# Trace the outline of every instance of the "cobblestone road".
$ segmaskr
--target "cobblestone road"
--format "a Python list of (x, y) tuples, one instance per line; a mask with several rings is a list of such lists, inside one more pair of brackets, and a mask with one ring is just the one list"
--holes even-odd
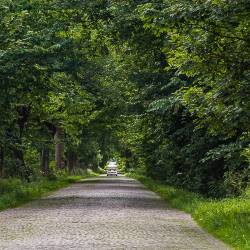
[(29, 250), (50, 249), (52, 250), (89, 249), (172, 249), (223, 250), (228, 248), (199, 228), (189, 215), (179, 211), (172, 209), (154, 193), (144, 188), (141, 184), (134, 180), (123, 177), (102, 177), (88, 179), (80, 183), (74, 184), (67, 188), (62, 189), (47, 197), (30, 203), (21, 207), (0, 212), (0, 250)]

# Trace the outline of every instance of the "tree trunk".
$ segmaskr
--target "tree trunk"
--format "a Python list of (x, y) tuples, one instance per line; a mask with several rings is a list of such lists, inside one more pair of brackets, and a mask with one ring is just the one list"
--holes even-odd
[(4, 173), (3, 174), (4, 164), (4, 150), (2, 146), (0, 146), (0, 178), (2, 178)]
[(42, 150), (41, 155), (41, 170), (43, 174), (43, 175), (47, 176), (49, 173), (49, 149), (46, 147), (45, 146)]
[(67, 162), (68, 168), (70, 172), (73, 172), (76, 166), (77, 161), (77, 157), (76, 153), (71, 151), (71, 152), (68, 153), (68, 158)]
[(63, 145), (62, 140), (63, 132), (61, 128), (57, 127), (56, 130), (54, 137), (55, 145), (55, 161), (56, 167), (60, 168), (59, 169), (63, 168), (62, 159), (63, 149)]
[(29, 179), (30, 173), (31, 175), (31, 170), (27, 167), (24, 160), (23, 151), (20, 149), (16, 147), (13, 148), (13, 153), (15, 161), (15, 166), (16, 164), (17, 171), (16, 171), (22, 179), (24, 179), (28, 181), (30, 181)]
[(16, 110), (17, 110), (19, 116), (18, 117), (19, 137), (17, 138), (16, 145), (13, 146), (12, 150), (15, 162), (16, 168), (16, 172), (21, 178), (27, 180), (29, 183), (30, 179), (30, 176), (32, 172), (32, 170), (25, 164), (23, 151), (21, 145), (22, 147), (22, 139), (24, 130), (27, 125), (28, 120), (30, 112), (30, 107), (26, 105), (19, 105), (21, 106), (17, 106)]

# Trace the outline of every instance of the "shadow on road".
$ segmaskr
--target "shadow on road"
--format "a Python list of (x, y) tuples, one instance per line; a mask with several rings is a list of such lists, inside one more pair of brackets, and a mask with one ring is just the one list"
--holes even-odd
[(147, 190), (139, 183), (134, 180), (126, 178), (119, 178), (99, 177), (97, 178), (93, 178), (81, 181), (80, 183), (74, 184), (70, 187), (70, 192), (66, 192), (68, 188), (64, 189), (62, 196), (59, 192), (52, 196), (35, 201), (29, 206), (33, 209), (41, 209), (45, 208), (50, 209), (57, 209), (62, 207), (72, 209), (82, 207), (91, 207), (91, 209), (105, 208), (114, 209), (122, 209), (126, 208), (141, 209), (166, 209), (167, 207), (166, 203), (153, 193)]
[(141, 209), (145, 210), (146, 209), (166, 209), (166, 204), (154, 197), (150, 198), (151, 197), (141, 197), (143, 198), (135, 197), (120, 197), (116, 196), (104, 197), (89, 197), (69, 196), (64, 197), (54, 197), (42, 199), (33, 203), (31, 207), (33, 209), (37, 208), (40, 209), (46, 208), (49, 209), (53, 209), (53, 208), (57, 209), (62, 207), (66, 208), (75, 209), (73, 208), (79, 209), (79, 207), (91, 207), (91, 209), (97, 209), (101, 207), (101, 209), (108, 208), (113, 209), (117, 208), (122, 209), (126, 208)]

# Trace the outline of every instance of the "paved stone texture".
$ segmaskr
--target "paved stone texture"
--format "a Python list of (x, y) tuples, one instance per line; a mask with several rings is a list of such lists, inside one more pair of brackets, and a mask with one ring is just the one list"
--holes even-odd
[(45, 249), (62, 250), (75, 249), (177, 249), (218, 250), (229, 249), (222, 243), (200, 229), (188, 214), (171, 208), (154, 193), (148, 190), (141, 184), (135, 180), (124, 177), (102, 177), (88, 179), (60, 190), (45, 198), (29, 203), (24, 206), (15, 209), (11, 209), (0, 212), (0, 249), (17, 250), (36, 249), (34, 250)]

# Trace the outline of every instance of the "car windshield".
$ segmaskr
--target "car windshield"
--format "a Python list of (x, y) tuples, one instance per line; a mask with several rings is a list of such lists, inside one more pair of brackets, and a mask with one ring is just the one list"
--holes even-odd
[(112, 161), (108, 163), (108, 166), (117, 166), (117, 163), (114, 161)]

